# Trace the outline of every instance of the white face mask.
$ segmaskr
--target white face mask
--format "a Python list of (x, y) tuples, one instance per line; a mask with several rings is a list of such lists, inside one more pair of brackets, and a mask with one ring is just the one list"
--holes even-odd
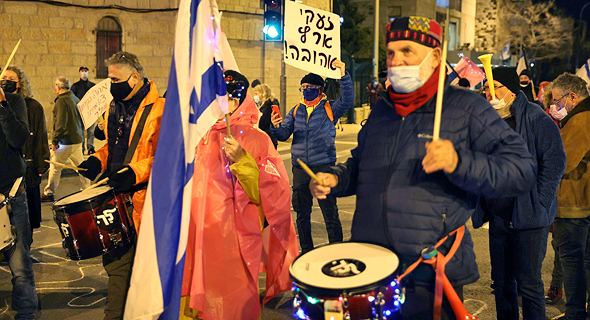
[(410, 93), (415, 91), (424, 85), (425, 82), (429, 79), (432, 74), (433, 65), (433, 61), (429, 58), (434, 49), (432, 49), (420, 64), (416, 66), (406, 66), (388, 67), (388, 78), (395, 92), (400, 93)]
[(87, 79), (89, 74), (87, 73), (89, 72), (82, 72), (81, 74), (81, 78), (86, 79)]
[(501, 98), (497, 104), (492, 104), (495, 109), (497, 110), (501, 109), (505, 106), (507, 102), (504, 99), (509, 92), (506, 92), (506, 93), (502, 99)]
[(253, 98), (256, 104), (260, 104), (261, 102), (261, 100), (259, 96), (257, 95), (256, 94)]

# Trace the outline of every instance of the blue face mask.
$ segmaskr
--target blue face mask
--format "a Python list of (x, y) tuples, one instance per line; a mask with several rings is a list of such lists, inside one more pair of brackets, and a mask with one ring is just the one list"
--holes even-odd
[(305, 89), (303, 92), (304, 99), (307, 101), (312, 101), (318, 97), (319, 95), (319, 89)]
[(419, 65), (390, 67), (388, 69), (388, 78), (395, 92), (404, 94), (413, 92), (423, 86), (424, 84), (432, 74), (431, 70), (434, 69), (432, 61), (429, 57), (433, 50), (431, 50), (425, 58)]

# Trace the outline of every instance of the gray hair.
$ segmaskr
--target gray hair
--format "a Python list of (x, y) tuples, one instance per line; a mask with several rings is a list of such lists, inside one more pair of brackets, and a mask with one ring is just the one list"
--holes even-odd
[(572, 92), (576, 94), (579, 98), (585, 98), (589, 96), (589, 94), (586, 81), (579, 77), (573, 74), (565, 72), (556, 78), (556, 79), (551, 82), (551, 89), (557, 88), (565, 92)]
[(70, 90), (71, 84), (68, 78), (64, 77), (65, 76), (61, 76), (55, 79), (55, 85), (56, 85), (61, 89), (63, 89)]
[(124, 68), (129, 71), (133, 72), (137, 71), (141, 79), (145, 78), (144, 77), (144, 69), (136, 55), (128, 52), (119, 52), (114, 54), (109, 58), (104, 61), (107, 67), (114, 65), (120, 68)]
[(29, 98), (33, 97), (33, 90), (28, 78), (23, 70), (19, 67), (15, 65), (10, 65), (5, 69), (13, 71), (17, 76), (19, 84), (19, 87), (16, 93), (20, 95), (24, 98)]

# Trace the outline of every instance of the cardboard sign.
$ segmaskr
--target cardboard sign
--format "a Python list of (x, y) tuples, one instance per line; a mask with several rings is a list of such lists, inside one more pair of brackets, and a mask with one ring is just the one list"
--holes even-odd
[(289, 65), (330, 78), (341, 79), (340, 69), (333, 66), (334, 61), (340, 58), (341, 49), (340, 42), (340, 17), (336, 14), (311, 7), (292, 1), (285, 1), (285, 24), (284, 61)]
[(86, 130), (87, 129), (94, 124), (97, 120), (108, 108), (113, 98), (110, 92), (111, 80), (107, 78), (94, 86), (87, 92), (78, 104), (79, 110)]

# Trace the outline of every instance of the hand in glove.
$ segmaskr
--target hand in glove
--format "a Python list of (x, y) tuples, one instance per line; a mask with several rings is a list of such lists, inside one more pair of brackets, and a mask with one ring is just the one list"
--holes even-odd
[[(114, 190), (117, 193), (129, 192), (132, 187), (136, 182), (136, 176), (133, 170), (129, 166), (125, 166), (125, 167), (117, 169), (117, 170), (110, 174), (108, 178), (109, 178), (108, 183)], [(128, 169), (123, 172), (119, 173), (117, 172), (124, 168)]]
[(87, 169), (86, 171), (80, 170), (79, 173), (81, 175), (88, 179), (93, 180), (99, 175), (102, 170), (102, 166), (100, 160), (94, 156), (90, 156), (88, 159), (81, 163), (81, 164), (77, 167)]

